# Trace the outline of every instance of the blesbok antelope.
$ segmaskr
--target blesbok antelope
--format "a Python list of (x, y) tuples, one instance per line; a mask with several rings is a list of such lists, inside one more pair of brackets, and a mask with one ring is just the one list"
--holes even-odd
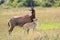
[(33, 19), (35, 19), (35, 12), (34, 8), (30, 8), (32, 9), (29, 11), (31, 11), (31, 15), (27, 15), (18, 17), (13, 17), (8, 21), (9, 31), (8, 29), (9, 35), (10, 35), (13, 30), (15, 26), (19, 26), (24, 27), (22, 26), (26, 23), (33, 22)]
[(33, 31), (34, 31), (37, 25), (37, 19), (33, 19), (33, 22), (30, 22), (23, 25), (23, 27), (28, 34), (29, 32), (29, 31), (32, 27)]

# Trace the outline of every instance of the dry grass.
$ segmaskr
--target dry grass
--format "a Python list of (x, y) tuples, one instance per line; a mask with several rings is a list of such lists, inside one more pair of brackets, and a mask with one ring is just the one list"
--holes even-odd
[[(24, 34), (22, 30), (23, 30), (23, 28), (17, 27), (16, 26), (13, 32), (12, 31), (12, 36), (8, 36), (8, 27), (7, 23), (10, 18), (14, 16), (20, 16), (25, 15), (30, 13), (28, 9), (30, 8), (22, 8), (16, 9), (18, 8), (14, 9), (4, 9), (0, 8), (0, 40), (60, 40), (60, 29), (59, 31), (60, 27), (60, 8), (35, 8), (36, 10), (36, 17), (38, 18), (38, 22), (39, 24), (37, 28), (38, 31), (34, 31), (34, 33), (31, 29), (30, 31), (31, 32), (27, 35)], [(18, 30), (19, 30), (19, 31), (18, 32)]]

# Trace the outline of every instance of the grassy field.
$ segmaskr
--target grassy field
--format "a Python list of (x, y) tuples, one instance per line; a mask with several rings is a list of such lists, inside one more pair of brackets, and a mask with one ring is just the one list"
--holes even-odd
[[(20, 9), (17, 8), (13, 9), (15, 8), (11, 9), (4, 9), (0, 8), (0, 40), (60, 40), (60, 8), (35, 8), (36, 12), (36, 17), (38, 20), (38, 22), (37, 31), (34, 31), (34, 33), (31, 29), (30, 31), (31, 32), (27, 35), (24, 34), (22, 30), (24, 29), (20, 27), (15, 27), (15, 28), (12, 33), (12, 36), (8, 36), (8, 25), (7, 24), (10, 18), (14, 16), (20, 16), (25, 15), (30, 13), (29, 9), (31, 8), (18, 8)], [(18, 32), (18, 30), (19, 30), (19, 31)]]

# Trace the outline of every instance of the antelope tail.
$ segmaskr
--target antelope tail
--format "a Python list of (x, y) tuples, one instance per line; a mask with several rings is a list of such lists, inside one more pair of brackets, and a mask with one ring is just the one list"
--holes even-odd
[(9, 28), (10, 26), (9, 21), (8, 23)]
[(9, 20), (8, 25), (10, 28), (11, 26), (11, 22)]

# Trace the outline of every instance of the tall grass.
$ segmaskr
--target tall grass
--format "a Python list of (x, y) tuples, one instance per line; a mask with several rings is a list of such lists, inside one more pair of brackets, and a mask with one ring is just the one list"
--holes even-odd
[[(23, 30), (23, 28), (16, 26), (18, 27), (15, 27), (12, 33), (12, 36), (8, 36), (8, 25), (7, 24), (10, 18), (14, 16), (22, 16), (30, 13), (29, 9), (31, 8), (18, 8), (20, 9), (17, 8), (13, 9), (15, 8), (11, 9), (4, 9), (0, 8), (0, 40), (60, 40), (60, 29), (59, 31), (60, 27), (60, 8), (35, 8), (36, 12), (36, 17), (38, 20), (38, 22), (37, 31), (34, 31), (34, 33), (31, 29), (30, 31), (31, 32), (27, 35), (24, 34), (22, 30)], [(19, 31), (18, 32), (18, 30), (19, 30)]]

